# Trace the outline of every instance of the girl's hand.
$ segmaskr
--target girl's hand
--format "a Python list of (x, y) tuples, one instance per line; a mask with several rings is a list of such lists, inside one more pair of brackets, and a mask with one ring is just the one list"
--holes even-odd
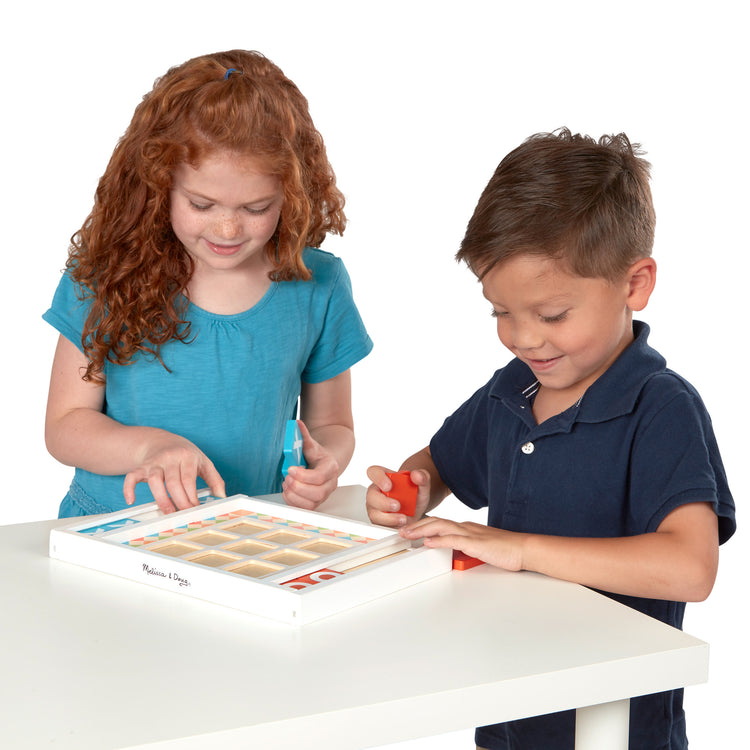
[(307, 468), (299, 466), (290, 466), (282, 486), (282, 494), (285, 502), (289, 505), (310, 510), (314, 510), (331, 495), (338, 485), (338, 479), (340, 472), (338, 462), (333, 455), (312, 437), (304, 422), (297, 420), (303, 442), (303, 454), (307, 463)]
[(202, 451), (189, 441), (175, 434), (161, 431), (154, 435), (145, 448), (139, 466), (126, 474), (123, 486), (123, 493), (128, 504), (135, 502), (135, 486), (140, 482), (147, 482), (158, 507), (166, 513), (199, 505), (196, 482), (198, 475), (204, 480), (215, 497), (225, 497), (225, 487), (224, 482), (213, 464)]
[(511, 571), (523, 570), (523, 542), (526, 535), (471, 522), (462, 523), (430, 517), (407, 526), (400, 531), (401, 535), (408, 539), (423, 539), (426, 547), (445, 547), (455, 549), (491, 565)]
[(411, 481), (418, 486), (415, 516), (413, 518), (401, 513), (399, 501), (384, 494), (392, 489), (392, 483), (386, 472), (392, 471), (381, 466), (370, 466), (367, 471), (368, 478), (374, 483), (367, 489), (366, 502), (367, 511), (371, 522), (379, 525), (391, 527), (403, 527), (422, 517), (427, 509), (430, 497), (430, 475), (427, 471), (415, 470), (410, 472)]

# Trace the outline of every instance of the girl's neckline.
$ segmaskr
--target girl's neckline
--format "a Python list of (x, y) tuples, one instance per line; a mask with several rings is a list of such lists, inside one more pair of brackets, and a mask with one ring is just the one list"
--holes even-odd
[(199, 305), (186, 296), (184, 296), (188, 304), (189, 308), (207, 317), (218, 320), (233, 320), (253, 315), (260, 311), (270, 300), (274, 294), (278, 286), (278, 282), (272, 282), (260, 299), (248, 308), (237, 312), (227, 313), (215, 312)]

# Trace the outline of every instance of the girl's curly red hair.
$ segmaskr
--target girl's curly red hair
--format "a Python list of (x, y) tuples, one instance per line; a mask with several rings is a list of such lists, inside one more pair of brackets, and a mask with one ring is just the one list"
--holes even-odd
[(327, 233), (342, 234), (345, 226), (344, 197), (338, 189), (322, 138), (313, 124), (305, 97), (281, 70), (260, 53), (236, 50), (197, 57), (169, 70), (138, 105), (130, 125), (118, 143), (97, 188), (93, 209), (73, 239), (66, 267), (92, 304), (81, 339), (90, 364), (83, 378), (101, 381), (105, 360), (126, 365), (138, 351), (159, 357), (160, 346), (172, 339), (186, 341), (191, 333), (184, 319), (184, 294), (193, 269), (192, 260), (172, 231), (169, 214), (169, 197), (175, 168), (184, 162), (197, 167), (206, 156), (220, 150), (251, 156), (281, 180), (284, 199), (278, 228), (266, 251), (273, 264), (272, 279), (276, 281), (311, 278), (301, 258), (305, 245), (320, 246)]

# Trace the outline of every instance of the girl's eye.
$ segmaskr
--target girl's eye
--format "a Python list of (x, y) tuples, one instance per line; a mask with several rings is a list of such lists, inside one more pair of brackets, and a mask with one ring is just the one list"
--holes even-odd
[[(249, 214), (255, 216), (259, 216), (267, 213), (270, 208), (270, 205), (262, 208), (245, 207), (245, 211)], [(213, 204), (203, 204), (192, 201), (190, 201), (191, 208), (197, 211), (204, 212), (210, 210), (213, 206)]]
[(259, 216), (265, 214), (270, 209), (270, 205), (262, 208), (256, 208), (246, 207), (246, 211), (250, 214), (255, 216)]
[(504, 311), (498, 311), (493, 308), (491, 311), (491, 317), (496, 318), (502, 318), (506, 317), (510, 314)]

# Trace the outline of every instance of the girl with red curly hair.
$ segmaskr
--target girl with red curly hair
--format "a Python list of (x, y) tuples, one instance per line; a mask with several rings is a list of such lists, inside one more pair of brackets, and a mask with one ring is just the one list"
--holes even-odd
[[(280, 69), (259, 53), (235, 50), (198, 57), (168, 71), (139, 104), (99, 183), (92, 211), (73, 238), (66, 269), (45, 319), (59, 331), (47, 406), (46, 439), (50, 454), (77, 470), (60, 510), (60, 517), (114, 511), (131, 504), (155, 501), (165, 513), (196, 505), (198, 488), (206, 484), (213, 495), (283, 493), (287, 503), (313, 509), (329, 495), (354, 451), (349, 369), (373, 348), (352, 298), (350, 280), (340, 259), (317, 248), (328, 233), (344, 233), (344, 201), (303, 95)], [(306, 467), (291, 467), (282, 485), (281, 468), (286, 421), (295, 417), (298, 403)]]

